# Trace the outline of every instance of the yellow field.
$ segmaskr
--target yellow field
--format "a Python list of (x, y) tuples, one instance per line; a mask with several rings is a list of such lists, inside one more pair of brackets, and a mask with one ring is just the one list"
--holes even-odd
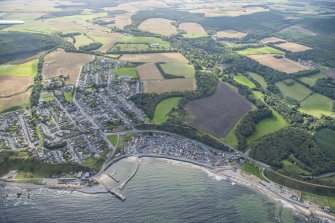
[(223, 30), (225, 31), (221, 31), (217, 32), (215, 36), (219, 38), (235, 38), (239, 39), (244, 37), (248, 34), (241, 32), (240, 32), (233, 30)]
[(129, 62), (136, 62), (155, 63), (163, 62), (172, 63), (181, 63), (186, 64), (190, 62), (181, 54), (179, 53), (148, 53), (146, 54), (125, 54), (119, 59), (121, 60)]
[(177, 33), (177, 28), (170, 23), (174, 22), (174, 21), (166, 19), (160, 18), (151, 18), (144, 21), (140, 24), (138, 28), (143, 31), (154, 33), (165, 36), (170, 36)]
[(32, 76), (14, 76), (0, 75), (0, 97), (9, 96), (22, 92), (26, 91), (28, 87), (32, 85), (33, 83), (34, 77)]
[(274, 43), (281, 42), (285, 42), (287, 41), (276, 37), (268, 37), (266, 38), (265, 38), (261, 40), (260, 41), (261, 44)]
[(312, 48), (299, 44), (291, 42), (285, 42), (287, 43), (282, 43), (274, 45), (276, 46), (291, 52), (301, 52), (306, 51), (312, 49)]
[(131, 19), (132, 13), (126, 13), (124, 14), (120, 14), (116, 15), (112, 18), (113, 24), (111, 24), (111, 27), (115, 27), (121, 29), (122, 29), (126, 26), (131, 24), (132, 23)]
[(197, 23), (190, 22), (188, 23), (182, 23), (179, 25), (179, 29), (183, 30), (188, 34), (207, 34), (207, 33), (201, 25)]
[(42, 71), (43, 77), (47, 79), (55, 77), (62, 75), (70, 77), (66, 82), (68, 84), (76, 84), (79, 73), (82, 66), (87, 63), (93, 59), (92, 55), (76, 53), (66, 53), (63, 49), (59, 49), (46, 55)]
[(191, 91), (196, 89), (196, 83), (195, 79), (168, 79), (166, 80), (155, 80), (143, 81), (143, 88), (145, 93), (161, 93), (177, 91)]
[(288, 59), (284, 57), (280, 58), (277, 58), (275, 57), (279, 55), (268, 54), (264, 54), (266, 55), (246, 55), (250, 58), (253, 59), (266, 66), (273, 68), (273, 69), (287, 73), (293, 73), (305, 70), (309, 69), (308, 68), (294, 61)]
[(162, 80), (164, 79), (156, 65), (157, 64), (152, 63), (148, 63), (137, 67), (137, 71), (139, 76), (142, 81), (149, 80)]

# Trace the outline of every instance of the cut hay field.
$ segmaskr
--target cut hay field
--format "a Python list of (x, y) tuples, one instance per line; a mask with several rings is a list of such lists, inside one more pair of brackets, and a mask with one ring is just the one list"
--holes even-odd
[(286, 42), (286, 40), (275, 37), (269, 37), (265, 38), (261, 40), (260, 41), (261, 44), (274, 43), (282, 42)]
[(67, 53), (62, 48), (52, 52), (46, 55), (42, 71), (42, 74), (45, 79), (56, 77), (62, 75), (70, 77), (66, 80), (66, 84), (71, 84), (75, 85), (77, 81), (82, 66), (92, 60), (93, 56), (88, 54), (72, 53)]
[(178, 107), (181, 97), (170, 97), (172, 98), (168, 98), (160, 102), (155, 109), (153, 121), (154, 124), (160, 124), (164, 123), (167, 119), (167, 114), (174, 108)]
[(130, 62), (135, 62), (154, 63), (160, 63), (164, 62), (169, 63), (179, 63), (186, 64), (190, 62), (181, 54), (179, 53), (147, 53), (145, 54), (125, 54), (119, 58), (121, 59), (119, 60)]
[(284, 49), (291, 52), (303, 52), (309, 50), (313, 49), (312, 48), (299, 44), (291, 42), (285, 42), (287, 43), (282, 43), (274, 45), (280, 48)]
[(233, 79), (238, 83), (242, 85), (246, 86), (251, 89), (257, 88), (256, 87), (256, 85), (250, 80), (246, 77), (240, 74), (239, 75), (235, 75)]
[(300, 111), (307, 114), (311, 115), (315, 117), (320, 118), (322, 115), (333, 116), (333, 100), (320, 94), (314, 93), (302, 102), (300, 104)]
[(204, 37), (208, 36), (207, 32), (204, 29), (200, 24), (191, 22), (187, 22), (189, 23), (182, 23), (179, 25), (179, 29), (184, 31), (187, 33), (182, 35), (185, 37), (188, 38), (197, 38)]
[(167, 79), (165, 80), (151, 80), (143, 81), (144, 94), (145, 93), (159, 93), (174, 92), (192, 91), (196, 89), (196, 83), (195, 79)]
[(122, 29), (126, 26), (130, 25), (132, 23), (131, 19), (132, 13), (124, 13), (126, 14), (121, 14), (115, 15), (112, 19), (113, 23), (114, 22), (111, 26), (121, 29)]
[(23, 92), (25, 92), (28, 88), (29, 86), (33, 85), (33, 83), (34, 77), (30, 76), (12, 76), (0, 75), (0, 97), (4, 97), (9, 96)]
[(83, 34), (79, 35), (78, 35), (74, 37), (75, 39), (75, 44), (74, 44), (77, 49), (82, 46), (84, 46), (94, 42), (94, 40), (90, 39), (90, 38)]
[(174, 21), (162, 18), (151, 18), (144, 21), (140, 24), (138, 28), (143, 31), (149, 32), (165, 36), (169, 36), (173, 35), (177, 33), (177, 28), (171, 23), (174, 22)]
[(147, 63), (142, 65), (141, 65), (137, 67), (137, 71), (139, 76), (142, 81), (153, 80), (162, 80), (164, 79), (160, 71), (157, 67), (156, 64), (152, 63)]
[(216, 137), (221, 138), (225, 137), (234, 126), (240, 119), (243, 116), (252, 108), (249, 102), (248, 102), (241, 96), (232, 88), (224, 83), (220, 83), (217, 87), (216, 92), (211, 96), (195, 100), (188, 102), (185, 106), (186, 110), (190, 113), (190, 118), (188, 124), (193, 127), (197, 128)]
[(37, 67), (38, 61), (37, 59), (21, 64), (8, 64), (0, 65), (0, 75), (17, 76), (29, 76), (33, 77), (36, 76), (37, 72)]
[(263, 89), (267, 89), (268, 86), (267, 83), (264, 78), (260, 75), (255, 73), (249, 72), (248, 73), (250, 76), (251, 77), (255, 80), (261, 85)]
[(186, 78), (194, 78), (195, 76), (195, 70), (194, 66), (189, 64), (171, 63), (161, 63), (159, 65), (166, 74), (183, 77)]
[(284, 81), (276, 83), (276, 85), (279, 89), (281, 93), (284, 97), (287, 97), (292, 98), (300, 102), (307, 98), (312, 92), (311, 90), (300, 84), (292, 81), (293, 84), (291, 85), (286, 85), (288, 84), (284, 83), (288, 81)]
[(5, 98), (0, 98), (0, 112), (2, 112), (5, 110), (16, 107), (21, 107), (29, 105), (30, 100), (31, 90), (28, 91), (11, 97)]
[(121, 76), (129, 76), (136, 79), (138, 78), (137, 68), (135, 67), (126, 67), (122, 68), (119, 68), (111, 70), (114, 74)]
[(246, 36), (247, 36), (247, 34), (242, 32), (240, 32), (233, 30), (223, 30), (225, 31), (221, 31), (217, 32), (215, 36), (218, 38), (222, 38), (235, 39), (240, 39)]
[(253, 48), (249, 48), (242, 50), (237, 51), (239, 54), (244, 55), (254, 55), (271, 54), (278, 54), (282, 55), (285, 54), (285, 53), (279, 50), (268, 46), (263, 46), (265, 47)]
[(272, 68), (279, 71), (287, 73), (294, 73), (305, 70), (308, 70), (308, 67), (306, 67), (296, 62), (291, 60), (284, 57), (280, 57), (277, 55), (245, 55), (248, 56), (250, 58), (255, 60), (260, 63), (264, 65)]
[(305, 83), (311, 86), (314, 86), (317, 80), (324, 78), (326, 77), (323, 74), (319, 73), (320, 74), (316, 74), (312, 75), (299, 78), (299, 80), (300, 80)]
[(114, 44), (122, 39), (124, 35), (119, 33), (110, 33), (109, 36), (108, 40), (105, 42), (103, 44), (98, 50), (100, 52), (107, 53), (109, 49), (111, 49), (114, 45)]

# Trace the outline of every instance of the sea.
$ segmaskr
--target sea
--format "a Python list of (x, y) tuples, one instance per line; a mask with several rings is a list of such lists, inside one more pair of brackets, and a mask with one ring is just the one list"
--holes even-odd
[[(122, 191), (127, 200), (121, 201), (111, 194), (86, 194), (78, 192), (47, 189), (22, 189), (10, 186), (0, 187), (0, 222), (44, 223), (91, 223), (111, 223), (115, 222), (130, 223), (158, 223), (162, 222), (181, 223), (195, 222), (204, 223), (210, 222), (227, 223), (241, 223), (294, 222), (306, 222), (306, 218), (294, 212), (280, 203), (275, 202), (257, 191), (235, 183), (228, 179), (212, 174), (204, 169), (191, 164), (168, 160), (151, 158), (142, 158), (138, 172)], [(17, 192), (22, 194), (18, 199)]]

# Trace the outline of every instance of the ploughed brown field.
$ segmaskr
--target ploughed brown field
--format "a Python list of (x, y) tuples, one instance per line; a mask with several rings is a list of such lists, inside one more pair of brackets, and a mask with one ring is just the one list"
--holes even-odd
[(188, 91), (192, 91), (196, 89), (196, 83), (195, 79), (182, 79), (178, 78), (180, 79), (174, 79), (154, 80), (149, 80), (143, 81), (143, 85), (144, 93), (162, 93), (178, 91), (179, 92)]
[(328, 77), (335, 79), (335, 69), (330, 69), (332, 70), (327, 70), (327, 71), (323, 73)]
[(222, 83), (218, 84), (216, 92), (211, 96), (195, 100), (188, 102), (185, 106), (186, 110), (190, 113), (191, 117), (187, 123), (191, 126), (197, 128), (207, 133), (219, 138), (225, 137), (238, 121), (242, 117), (252, 108), (249, 102), (246, 101), (243, 97), (238, 94), (238, 92), (226, 84)]
[(137, 71), (139, 76), (142, 81), (149, 80), (162, 80), (164, 79), (162, 75), (156, 65), (157, 64), (151, 63), (146, 63), (148, 64), (144, 64), (137, 67)]
[(61, 49), (56, 50), (50, 53), (45, 57), (42, 72), (44, 78), (47, 79), (60, 76), (61, 75), (65, 76), (69, 76), (69, 78), (66, 82), (66, 84), (71, 84), (75, 85), (80, 72), (82, 66), (92, 60), (94, 56), (80, 53), (68, 53)]
[(1, 75), (0, 78), (0, 84), (1, 82), (0, 89), (0, 97), (6, 97), (23, 92), (25, 92), (28, 88), (29, 86), (33, 85), (33, 81), (34, 77), (28, 76), (13, 76)]
[(143, 31), (154, 33), (165, 36), (170, 36), (177, 33), (177, 28), (170, 23), (174, 22), (174, 21), (166, 19), (160, 18), (151, 18), (144, 21), (140, 24), (138, 28)]
[(158, 63), (162, 62), (171, 63), (179, 63), (186, 64), (189, 62), (182, 54), (178, 53), (146, 53), (144, 54), (125, 54), (119, 59), (121, 60), (129, 62), (135, 62), (154, 63)]
[(299, 44), (291, 42), (285, 42), (287, 43), (282, 43), (274, 45), (276, 46), (291, 52), (301, 52), (306, 51), (312, 49), (312, 48)]

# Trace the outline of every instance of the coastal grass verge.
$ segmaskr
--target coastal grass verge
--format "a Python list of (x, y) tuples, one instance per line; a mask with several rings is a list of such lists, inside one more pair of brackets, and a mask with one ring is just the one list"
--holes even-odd
[(253, 175), (261, 179), (262, 180), (267, 181), (263, 176), (261, 172), (262, 172), (261, 168), (260, 167), (249, 162), (245, 162), (243, 165), (242, 170), (243, 171), (246, 173)]

